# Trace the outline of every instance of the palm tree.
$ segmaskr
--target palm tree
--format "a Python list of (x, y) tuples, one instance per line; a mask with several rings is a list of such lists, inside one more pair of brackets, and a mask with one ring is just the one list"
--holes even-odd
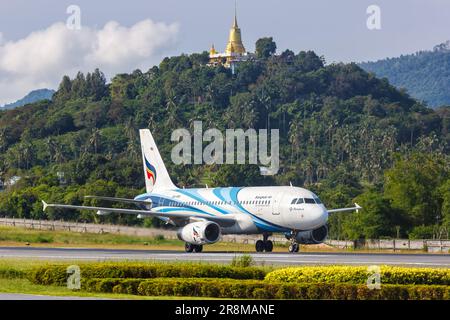
[(137, 139), (135, 127), (134, 123), (132, 118), (130, 117), (127, 121), (125, 125), (125, 134), (128, 140), (127, 149), (128, 153), (134, 158), (138, 155), (137, 146)]
[(51, 162), (54, 158), (55, 151), (56, 147), (54, 139), (52, 137), (48, 137), (45, 142), (46, 142), (47, 150), (49, 157), (49, 162)]
[(0, 131), (0, 152), (4, 153), (2, 152), (4, 151), (7, 144), (7, 133), (5, 128), (2, 128)]
[(94, 153), (97, 154), (98, 148), (100, 141), (101, 135), (101, 131), (97, 128), (93, 128), (95, 129), (92, 129), (91, 135), (89, 139), (89, 144), (94, 147)]
[(63, 148), (61, 144), (57, 143), (58, 144), (55, 144), (54, 154), (54, 158), (55, 162), (59, 164), (63, 163), (66, 159)]
[(296, 118), (294, 119), (293, 119), (290, 125), (289, 133), (289, 137), (288, 139), (291, 145), (291, 166), (294, 156), (297, 161), (298, 153), (303, 137), (303, 127), (300, 121)]
[(166, 105), (167, 117), (166, 124), (171, 128), (176, 128), (181, 122), (178, 117), (178, 107), (176, 104), (176, 95), (175, 97), (172, 91), (168, 96), (167, 99)]

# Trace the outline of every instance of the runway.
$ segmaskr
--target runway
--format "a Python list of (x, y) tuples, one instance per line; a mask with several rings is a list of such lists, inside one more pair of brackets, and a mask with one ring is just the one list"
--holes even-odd
[(67, 296), (58, 296), (42, 295), (30, 294), (10, 293), (0, 293), (0, 300), (105, 300), (107, 299), (92, 297), (87, 297)]
[[(180, 261), (226, 263), (230, 263), (234, 257), (244, 253), (215, 252), (195, 253), (186, 253), (182, 251), (102, 249), (72, 248), (41, 248), (19, 247), (0, 247), (0, 258), (28, 258), (48, 260), (64, 260), (119, 261), (131, 260), (138, 261)], [(375, 253), (371, 254), (363, 253), (299, 253), (295, 254), (283, 253), (249, 253), (257, 264), (272, 265), (393, 265), (415, 267), (437, 267), (450, 268), (450, 254), (385, 254)]]

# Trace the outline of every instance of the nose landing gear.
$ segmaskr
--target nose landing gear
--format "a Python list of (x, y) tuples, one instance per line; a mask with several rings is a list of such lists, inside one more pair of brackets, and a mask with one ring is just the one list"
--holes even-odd
[(269, 241), (268, 238), (270, 235), (271, 234), (263, 234), (263, 240), (260, 240), (256, 241), (255, 247), (257, 252), (272, 252), (273, 250), (273, 243), (270, 239)]
[(198, 253), (202, 252), (203, 248), (203, 246), (201, 245), (197, 245), (189, 243), (185, 243), (185, 250), (187, 253), (191, 253), (193, 252)]
[(297, 242), (296, 238), (297, 232), (293, 230), (289, 236), (288, 238), (291, 242), (288, 249), (290, 253), (295, 253), (299, 252), (300, 246)]
[(290, 253), (294, 253), (299, 252), (299, 246), (300, 248), (299, 244), (298, 244), (294, 242), (295, 243), (291, 243), (289, 246), (289, 249), (288, 249)]

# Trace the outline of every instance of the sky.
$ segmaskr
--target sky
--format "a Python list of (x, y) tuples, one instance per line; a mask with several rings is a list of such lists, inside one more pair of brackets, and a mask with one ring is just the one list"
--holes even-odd
[[(109, 79), (118, 73), (131, 72), (138, 68), (144, 71), (159, 63), (162, 57), (208, 50), (213, 42), (217, 50), (224, 50), (234, 13), (235, 0), (212, 1), (200, 0), (130, 0), (124, 1), (90, 0), (0, 0), (0, 105), (17, 100), (33, 89), (46, 88), (56, 89), (63, 75), (74, 76), (78, 70), (85, 72), (100, 68)], [(325, 57), (327, 63), (371, 61), (431, 49), (436, 45), (450, 39), (450, 0), (269, 0), (237, 0), (238, 21), (242, 31), (243, 41), (248, 51), (253, 51), (256, 40), (266, 36), (272, 36), (277, 44), (279, 53), (289, 48), (295, 52), (303, 50), (312, 50)], [(380, 11), (379, 20), (381, 29), (370, 30), (367, 25), (367, 20), (372, 18), (372, 12), (366, 13), (370, 5), (377, 5)], [(66, 13), (70, 5), (77, 5), (80, 10), (79, 20), (73, 18), (73, 11)], [(74, 22), (80, 21), (81, 29), (70, 29), (67, 25), (67, 19), (72, 27)]]

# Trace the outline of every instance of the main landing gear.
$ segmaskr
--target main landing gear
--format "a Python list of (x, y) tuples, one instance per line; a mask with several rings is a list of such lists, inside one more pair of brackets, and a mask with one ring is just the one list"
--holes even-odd
[(295, 253), (299, 252), (300, 246), (297, 242), (296, 239), (296, 233), (295, 231), (291, 231), (291, 233), (289, 237), (289, 239), (291, 242), (288, 249), (290, 253)]
[(185, 251), (189, 253), (195, 252), (193, 253), (198, 253), (202, 252), (203, 248), (203, 245), (197, 245), (189, 243), (185, 243)]
[(269, 241), (268, 238), (270, 234), (263, 234), (263, 240), (260, 240), (256, 241), (255, 247), (257, 252), (264, 252), (262, 251), (268, 252), (272, 252), (273, 250), (273, 243), (270, 239)]

